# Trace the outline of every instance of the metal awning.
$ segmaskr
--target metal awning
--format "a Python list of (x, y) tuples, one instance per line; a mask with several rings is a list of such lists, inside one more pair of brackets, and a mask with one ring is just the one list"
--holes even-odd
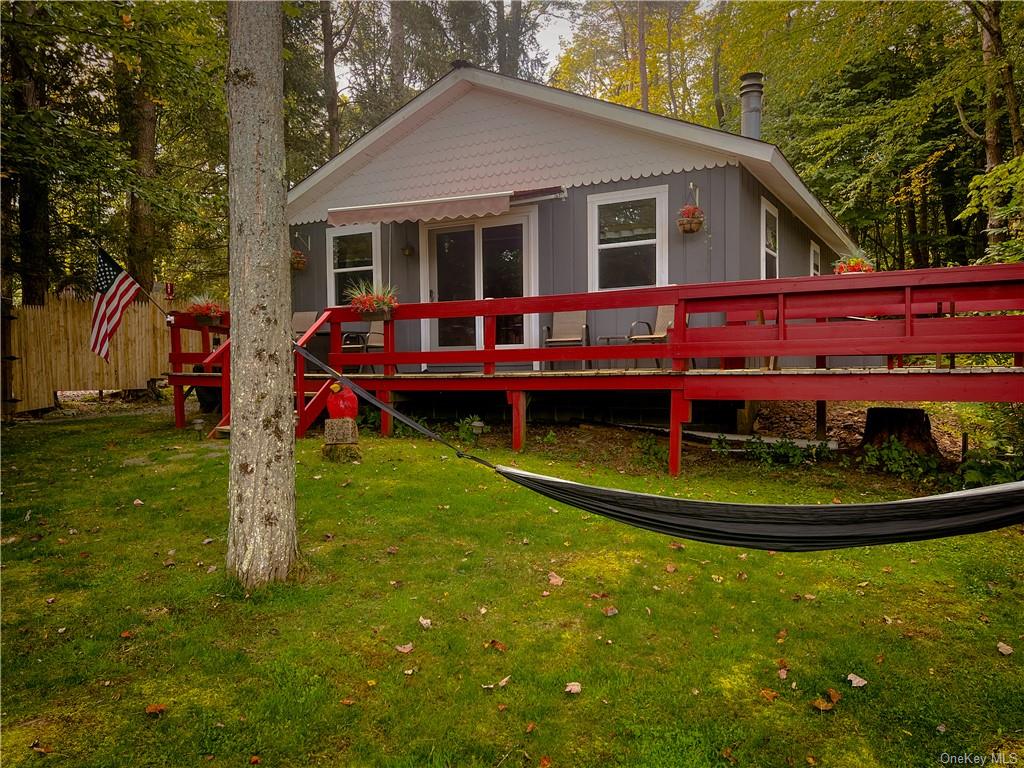
[(513, 192), (489, 193), (400, 202), (343, 207), (328, 210), (328, 223), (333, 226), (387, 222), (418, 221), (434, 221), (505, 213), (509, 211)]

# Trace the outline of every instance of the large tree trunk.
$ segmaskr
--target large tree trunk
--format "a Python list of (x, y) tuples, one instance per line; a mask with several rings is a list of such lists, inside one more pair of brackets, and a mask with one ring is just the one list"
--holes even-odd
[(389, 75), (392, 97), (393, 107), (398, 107), (405, 98), (405, 60), (404, 27), (402, 10), (403, 2), (390, 2), (389, 7)]
[[(156, 144), (157, 110), (147, 83), (147, 64), (143, 56), (140, 72), (135, 76), (123, 62), (115, 63), (115, 80), (118, 99), (119, 126), (122, 138), (128, 145), (129, 155), (135, 164), (135, 171), (145, 182), (156, 178)], [(156, 227), (151, 202), (138, 189), (129, 191), (128, 210), (128, 235), (125, 268), (147, 292), (151, 290), (154, 278), (155, 254), (157, 250)], [(137, 300), (145, 301), (146, 297), (140, 295)]]
[(334, 35), (333, 14), (330, 0), (320, 0), (320, 11), (323, 42), (323, 84), (329, 157), (334, 157), (340, 150), (340, 135), (337, 80), (335, 70), (336, 55), (334, 45)]
[(940, 451), (931, 431), (930, 418), (925, 410), (918, 408), (886, 407), (869, 407), (867, 411), (865, 429), (861, 446), (869, 445), (880, 447), (893, 437), (914, 453), (927, 455), (941, 455)]
[(282, 7), (277, 2), (251, 3), (238, 0), (228, 3), (229, 63), (227, 81), (229, 132), (229, 194), (231, 309), (231, 402), (232, 432), (230, 456), (229, 517), (227, 568), (247, 589), (286, 578), (297, 555), (295, 504), (293, 356), (290, 329), (290, 277), (285, 209), (285, 157), (283, 135)]
[(721, 94), (720, 77), (722, 44), (717, 42), (712, 54), (712, 86), (713, 96), (718, 128), (723, 130), (726, 128), (725, 123), (725, 113), (723, 100)]
[(666, 60), (667, 82), (669, 101), (670, 114), (674, 117), (678, 117), (678, 106), (675, 92), (674, 79), (673, 21), (674, 11), (674, 6), (670, 3), (665, 6), (666, 14)]
[[(22, 165), (17, 169), (18, 205), (18, 248), (19, 252), (18, 271), (21, 284), (23, 304), (40, 305), (45, 302), (56, 267), (51, 247), (50, 228), (50, 178), (46, 168), (33, 165)], [(18, 114), (27, 115), (46, 108), (46, 89), (42, 74), (34, 70), (30, 62), (34, 57), (27, 51), (20, 51), (16, 46), (7, 52), (15, 85), (10, 89), (14, 110)], [(34, 2), (15, 3), (15, 9), (25, 21), (31, 22), (38, 12)]]
[(916, 206), (916, 201), (912, 192), (911, 192), (906, 204), (907, 224), (907, 237), (912, 259), (912, 268), (918, 269), (927, 267), (927, 257), (922, 248), (920, 234), (918, 230)]
[[(1006, 108), (1010, 130), (1013, 154), (1016, 158), (1024, 153), (1024, 130), (1021, 123), (1020, 110), (1014, 78), (1012, 58), (1007, 55), (1002, 35), (1001, 16), (1002, 4), (1001, 0), (978, 1), (967, 4), (981, 25), (983, 58), (986, 68), (986, 92), (989, 99), (986, 112), (986, 145), (988, 138), (988, 116), (993, 104), (993, 95), (1001, 89)], [(991, 159), (987, 153), (986, 158), (990, 163)], [(997, 74), (994, 67), (998, 67)], [(995, 105), (998, 110), (997, 99)]]

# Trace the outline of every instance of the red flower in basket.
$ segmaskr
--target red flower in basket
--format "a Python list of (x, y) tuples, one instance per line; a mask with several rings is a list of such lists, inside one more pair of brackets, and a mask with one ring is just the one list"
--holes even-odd
[(679, 218), (689, 218), (704, 219), (704, 213), (700, 207), (694, 204), (686, 204), (679, 210)]
[(835, 264), (834, 270), (834, 274), (861, 273), (869, 273), (875, 271), (874, 265), (865, 257), (861, 256), (853, 256), (842, 259)]
[(346, 291), (346, 296), (349, 300), (352, 307), (362, 314), (369, 314), (381, 312), (388, 312), (398, 306), (398, 302), (395, 288), (391, 286), (376, 287), (366, 281), (360, 281), (350, 286)]
[(680, 232), (685, 234), (698, 232), (702, 227), (705, 217), (703, 210), (698, 206), (689, 202), (679, 210), (677, 218), (677, 226)]

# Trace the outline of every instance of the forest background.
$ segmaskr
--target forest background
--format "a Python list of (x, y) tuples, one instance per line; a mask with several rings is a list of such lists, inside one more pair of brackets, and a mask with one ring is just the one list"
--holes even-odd
[[(738, 75), (755, 69), (766, 75), (762, 138), (777, 145), (881, 270), (1024, 260), (1024, 138), (1020, 116), (1020, 59), (1024, 44), (1024, 4), (977, 0), (936, 2), (588, 2), (496, 0), (492, 2), (402, 2), (285, 2), (285, 111), (288, 184), (293, 185), (447, 72), (455, 58), (515, 77), (739, 133)], [(64, 289), (88, 296), (98, 247), (105, 247), (145, 286), (156, 280), (174, 283), (179, 297), (227, 294), (227, 227), (226, 4), (222, 2), (56, 2), (5, 0), (2, 5), (2, 295), (30, 305)], [(571, 41), (550, 58), (537, 37), (555, 19), (571, 27)]]

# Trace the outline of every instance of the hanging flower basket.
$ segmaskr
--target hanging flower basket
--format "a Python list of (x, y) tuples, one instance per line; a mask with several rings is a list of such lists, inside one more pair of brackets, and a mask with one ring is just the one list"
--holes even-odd
[(378, 310), (360, 312), (360, 318), (365, 321), (385, 321), (390, 319), (391, 315), (391, 311), (388, 309), (380, 309)]
[(302, 271), (306, 269), (307, 263), (307, 257), (301, 250), (292, 250), (290, 258), (290, 264), (292, 269), (296, 271)]
[(214, 301), (207, 299), (194, 302), (185, 311), (190, 312), (198, 325), (209, 326), (221, 325), (225, 311), (221, 306)]
[(399, 304), (394, 286), (386, 286), (376, 287), (366, 281), (359, 281), (347, 289), (346, 295), (350, 301), (351, 306), (358, 311), (362, 320), (366, 321), (389, 320), (393, 309)]
[(705, 216), (703, 211), (699, 206), (692, 204), (687, 204), (680, 209), (677, 219), (677, 226), (680, 232), (684, 234), (692, 234), (700, 231), (704, 223)]

